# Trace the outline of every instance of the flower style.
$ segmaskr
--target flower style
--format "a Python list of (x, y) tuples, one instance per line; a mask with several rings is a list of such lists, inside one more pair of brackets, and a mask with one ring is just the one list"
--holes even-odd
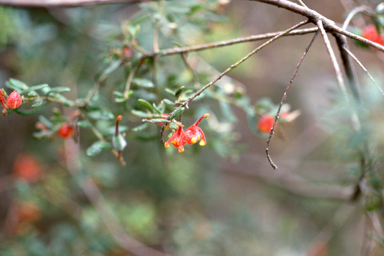
[(165, 148), (169, 148), (170, 147), (170, 143), (176, 147), (180, 153), (184, 152), (184, 146), (187, 142), (185, 138), (185, 134), (182, 127), (183, 127), (182, 123), (178, 122), (176, 122), (176, 124), (178, 127), (178, 128), (172, 135), (169, 140), (164, 143)]
[(202, 146), (206, 145), (206, 141), (205, 136), (202, 130), (198, 125), (201, 121), (202, 119), (207, 118), (210, 116), (208, 113), (202, 116), (190, 127), (185, 131), (185, 138), (187, 143), (189, 144), (193, 144), (200, 140), (200, 141), (199, 145)]
[(14, 109), (19, 107), (21, 105), (22, 101), (20, 94), (17, 91), (13, 91), (9, 96), (7, 100), (6, 106), (10, 109)]

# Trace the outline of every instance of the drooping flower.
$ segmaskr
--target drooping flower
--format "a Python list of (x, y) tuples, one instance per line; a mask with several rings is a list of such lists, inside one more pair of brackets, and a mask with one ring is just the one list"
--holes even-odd
[(207, 118), (210, 116), (208, 113), (202, 116), (190, 127), (185, 131), (185, 139), (188, 144), (193, 144), (200, 140), (200, 141), (199, 145), (203, 146), (206, 145), (206, 141), (205, 136), (202, 130), (198, 125), (201, 121), (202, 119)]
[(7, 99), (7, 101), (6, 105), (9, 109), (13, 109), (17, 108), (21, 105), (22, 101), (20, 94), (16, 91), (13, 91), (9, 96)]
[(187, 142), (185, 136), (182, 126), (183, 128), (182, 123), (178, 122), (176, 122), (176, 124), (178, 127), (178, 128), (172, 135), (169, 140), (164, 143), (165, 148), (169, 148), (171, 143), (173, 145), (178, 149), (179, 153), (184, 152), (184, 146)]
[(264, 115), (259, 119), (257, 126), (257, 129), (262, 133), (270, 133), (271, 130), (275, 119), (274, 117), (268, 114)]
[(3, 91), (2, 90), (1, 88), (0, 91), (0, 104), (5, 108), (6, 108), (6, 104), (5, 95)]
[(64, 139), (66, 139), (72, 137), (74, 133), (74, 128), (70, 125), (67, 123), (63, 123), (58, 131), (58, 135)]

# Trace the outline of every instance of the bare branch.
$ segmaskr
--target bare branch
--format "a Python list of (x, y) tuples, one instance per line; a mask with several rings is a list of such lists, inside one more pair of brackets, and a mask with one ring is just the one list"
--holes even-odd
[(118, 4), (134, 4), (148, 1), (150, 0), (0, 0), (0, 5), (6, 6), (21, 7), (42, 8), (65, 7), (74, 7), (85, 6), (95, 5)]
[(372, 81), (378, 89), (383, 96), (384, 96), (384, 92), (383, 90), (375, 80), (369, 72), (365, 67), (359, 60), (349, 49), (345, 48), (344, 49), (356, 62), (363, 70), (366, 74)]
[(324, 41), (327, 51), (331, 59), (331, 61), (335, 71), (337, 80), (341, 90), (345, 97), (349, 97), (347, 95), (347, 92), (344, 80), (342, 75), (341, 70), (336, 58), (335, 54), (333, 50), (327, 34), (323, 26), (323, 21), (321, 20), (320, 19), (317, 23), (318, 26)]
[(364, 43), (368, 45), (373, 47), (378, 50), (384, 52), (384, 46), (366, 39), (341, 28), (335, 24), (335, 22), (329, 19), (315, 11), (286, 0), (251, 0), (254, 1), (261, 2), (277, 6), (301, 15), (307, 17), (313, 23), (317, 24), (319, 20), (322, 20), (322, 23), (325, 30), (329, 32), (337, 32), (346, 36)]
[(343, 63), (343, 66), (348, 79), (348, 83), (351, 90), (353, 94), (355, 100), (359, 101), (360, 99), (360, 94), (357, 82), (355, 78), (355, 71), (348, 54), (345, 50), (348, 50), (348, 46), (347, 41), (345, 36), (337, 33), (333, 33), (337, 43)]
[(316, 33), (311, 40), (309, 44), (305, 50), (299, 62), (296, 67), (289, 83), (286, 89), (280, 102), (280, 104), (277, 112), (275, 116), (274, 122), (268, 137), (266, 149), (267, 158), (273, 169), (277, 169), (277, 165), (273, 162), (271, 157), (269, 153), (269, 150), (270, 142), (272, 138), (281, 109), (284, 102), (286, 100), (287, 94), (293, 82), (294, 78), (295, 78), (302, 63), (305, 57), (316, 38), (318, 34), (318, 32), (316, 32)]
[[(238, 38), (234, 39), (211, 43), (191, 46), (185, 47), (180, 47), (169, 49), (161, 50), (157, 53), (160, 55), (169, 55), (194, 51), (206, 50), (207, 49), (219, 47), (226, 46), (239, 43), (257, 41), (272, 38), (284, 32), (279, 30), (279, 32), (269, 33), (258, 35), (254, 35), (247, 37)], [(317, 26), (312, 28), (295, 30), (283, 35), (288, 36), (303, 35), (316, 32), (318, 30)], [(147, 55), (147, 56), (151, 56), (155, 53)]]

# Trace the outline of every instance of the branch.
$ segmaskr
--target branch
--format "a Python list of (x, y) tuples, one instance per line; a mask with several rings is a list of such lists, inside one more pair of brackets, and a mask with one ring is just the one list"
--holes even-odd
[(296, 67), (289, 83), (286, 89), (280, 102), (280, 103), (279, 107), (275, 116), (274, 122), (270, 131), (268, 139), (266, 143), (267, 144), (266, 149), (267, 158), (272, 167), (276, 170), (277, 169), (277, 165), (273, 162), (271, 157), (269, 153), (269, 150), (270, 142), (272, 138), (281, 109), (284, 102), (286, 100), (287, 94), (293, 82), (294, 78), (295, 78), (300, 67), (305, 57), (316, 38), (318, 34), (318, 32), (316, 32), (316, 33), (311, 40), (309, 44), (305, 50), (301, 58)]
[(148, 1), (150, 0), (0, 0), (0, 5), (7, 6), (18, 7), (41, 8), (65, 7), (74, 7), (85, 6), (95, 5), (118, 4), (134, 4)]
[[(247, 37), (238, 38), (234, 39), (211, 43), (204, 44), (184, 47), (179, 47), (170, 49), (160, 50), (157, 54), (162, 56), (166, 55), (170, 55), (189, 52), (194, 51), (206, 50), (207, 49), (219, 47), (226, 46), (239, 43), (257, 41), (272, 38), (284, 32), (285, 31), (278, 31), (280, 32), (269, 33), (258, 35), (254, 35)], [(316, 32), (318, 30), (317, 26), (312, 28), (295, 30), (283, 35), (288, 36), (303, 35)], [(151, 57), (156, 53), (151, 53), (146, 56)]]
[(344, 80), (342, 75), (341, 70), (332, 47), (327, 34), (323, 26), (323, 22), (320, 18), (317, 23), (319, 29), (323, 38), (324, 43), (326, 47), (328, 53), (331, 59), (331, 61), (335, 71), (337, 80), (341, 90), (345, 97), (348, 98), (348, 95)]
[[(188, 104), (195, 98), (215, 83), (232, 70), (245, 61), (260, 50), (274, 41), (293, 30), (308, 23), (308, 20), (301, 22), (282, 32), (253, 50), (240, 60), (237, 62), (233, 64), (218, 76), (203, 87), (185, 101), (182, 103), (170, 113), (167, 119), (168, 121), (172, 115), (178, 110), (183, 107), (188, 108)], [(161, 138), (161, 142), (164, 143), (163, 134), (166, 123), (164, 123), (162, 127), (160, 132)]]
[(342, 34), (346, 36), (364, 43), (368, 45), (373, 47), (378, 50), (384, 52), (384, 46), (371, 41), (350, 32), (337, 26), (335, 22), (329, 19), (315, 11), (311, 9), (303, 7), (302, 6), (286, 0), (250, 0), (253, 1), (261, 2), (277, 6), (301, 15), (307, 17), (312, 23), (317, 24), (319, 20), (321, 20), (324, 28), (327, 32), (336, 32)]
[(344, 48), (345, 52), (351, 56), (366, 74), (371, 80), (375, 85), (383, 96), (384, 96), (384, 92), (382, 88), (380, 86), (375, 80), (365, 67), (359, 60), (348, 48)]
[(347, 76), (348, 80), (349, 87), (350, 87), (355, 100), (358, 101), (360, 100), (360, 94), (355, 76), (355, 71), (349, 57), (350, 54), (347, 52), (349, 52), (348, 47), (349, 49), (347, 42), (346, 37), (337, 33), (333, 34), (336, 40), (340, 54), (342, 59), (345, 72)]

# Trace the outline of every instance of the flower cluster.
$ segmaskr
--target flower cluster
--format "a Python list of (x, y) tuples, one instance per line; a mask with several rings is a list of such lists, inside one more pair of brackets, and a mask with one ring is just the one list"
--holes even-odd
[(209, 114), (204, 114), (204, 115), (200, 117), (197, 121), (184, 132), (182, 123), (178, 122), (176, 122), (177, 127), (178, 126), (177, 130), (173, 133), (169, 140), (165, 142), (164, 147), (169, 148), (171, 143), (173, 145), (177, 148), (180, 153), (184, 151), (184, 146), (186, 143), (191, 144), (189, 145), (194, 144), (200, 140), (200, 141), (199, 145), (203, 146), (206, 145), (206, 141), (205, 136), (202, 130), (198, 125), (201, 121), (202, 119), (210, 117), (209, 116)]
[(0, 102), (4, 109), (3, 110), (3, 115), (4, 117), (7, 113), (7, 110), (11, 109), (15, 109), (19, 107), (22, 103), (22, 100), (20, 95), (17, 91), (13, 91), (8, 97), (7, 99), (2, 89), (0, 89)]

